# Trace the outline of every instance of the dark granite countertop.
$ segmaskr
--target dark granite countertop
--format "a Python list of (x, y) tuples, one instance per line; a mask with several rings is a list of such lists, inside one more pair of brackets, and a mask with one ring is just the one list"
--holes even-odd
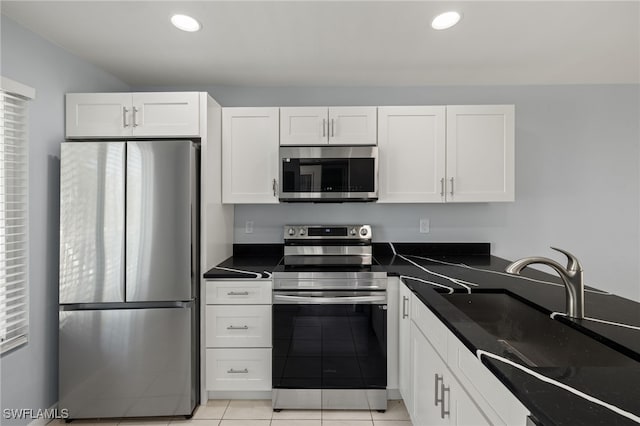
[[(555, 320), (583, 332), (613, 348), (629, 358), (629, 363), (621, 366), (531, 367), (530, 370), (556, 383), (551, 383), (504, 362), (483, 356), (481, 360), (508, 389), (524, 404), (542, 425), (621, 425), (640, 423), (640, 304), (589, 286), (589, 277), (586, 273), (585, 310), (587, 319), (577, 320), (555, 315)], [(390, 276), (398, 276), (416, 295), (474, 354), (479, 350), (500, 355), (496, 340), (442, 296), (447, 293), (505, 292), (529, 304), (546, 314), (563, 313), (565, 308), (565, 289), (559, 278), (543, 272), (528, 268), (518, 277), (503, 272), (509, 261), (489, 254), (489, 244), (394, 244), (383, 243), (374, 245), (374, 257)], [(234, 247), (234, 256), (218, 266), (253, 273), (255, 278), (268, 277), (282, 257), (281, 245), (264, 245), (265, 250)], [(247, 278), (248, 274), (213, 268), (205, 274), (205, 278)]]

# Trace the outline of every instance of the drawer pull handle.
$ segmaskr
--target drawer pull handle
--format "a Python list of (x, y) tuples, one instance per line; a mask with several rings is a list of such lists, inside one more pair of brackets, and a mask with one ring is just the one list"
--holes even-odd
[(247, 296), (249, 295), (249, 291), (237, 292), (232, 291), (227, 293), (228, 296)]
[(227, 330), (248, 330), (249, 327), (247, 325), (241, 326), (232, 326), (232, 325), (227, 327)]
[(228, 370), (227, 369), (227, 373), (234, 374), (240, 373), (241, 374), (246, 374), (248, 373), (248, 369), (246, 368), (242, 370), (234, 370), (233, 368)]

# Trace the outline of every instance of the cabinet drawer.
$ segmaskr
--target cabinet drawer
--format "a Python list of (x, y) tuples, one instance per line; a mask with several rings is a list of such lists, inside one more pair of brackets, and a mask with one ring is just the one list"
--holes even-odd
[(206, 347), (225, 347), (229, 348), (238, 347), (271, 347), (271, 305), (232, 306), (216, 305), (208, 305), (206, 309)]
[(447, 337), (450, 332), (446, 327), (416, 296), (412, 294), (412, 299), (410, 304), (411, 316), (412, 321), (417, 325), (421, 332), (425, 335), (441, 357), (447, 362)]
[(272, 293), (271, 280), (235, 280), (223, 281), (213, 280), (206, 283), (206, 304), (271, 304)]
[(271, 390), (271, 349), (206, 349), (206, 384), (207, 390)]

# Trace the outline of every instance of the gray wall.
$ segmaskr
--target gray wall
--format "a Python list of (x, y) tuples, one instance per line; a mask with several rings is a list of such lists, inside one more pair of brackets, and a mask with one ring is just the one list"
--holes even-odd
[[(129, 87), (121, 81), (53, 44), (46, 41), (3, 15), (1, 24), (1, 53), (0, 74), (36, 89), (36, 98), (29, 106), (30, 134), (29, 194), (30, 300), (29, 311), (30, 331), (29, 344), (0, 357), (1, 388), (0, 392), (1, 408), (48, 408), (57, 401), (57, 339), (59, 196), (59, 161), (60, 143), (64, 138), (64, 93), (74, 91), (128, 91)], [(2, 418), (1, 424), (27, 424), (31, 419), (20, 421), (8, 421)]]
[[(238, 205), (235, 209), (235, 243), (281, 242), (281, 226), (288, 223), (323, 223), (364, 222), (374, 224), (377, 241), (491, 241), (494, 254), (511, 259), (535, 254), (563, 259), (548, 249), (552, 244), (573, 252), (583, 261), (586, 283), (635, 300), (640, 300), (639, 249), (639, 197), (640, 85), (564, 85), (560, 86), (387, 87), (383, 88), (359, 87), (302, 88), (298, 87), (198, 87), (193, 89), (206, 90), (224, 106), (369, 105), (516, 104), (516, 203), (387, 205), (366, 204)], [(431, 232), (423, 235), (418, 232), (420, 218), (429, 218)], [(254, 221), (254, 234), (244, 234), (245, 221)]]

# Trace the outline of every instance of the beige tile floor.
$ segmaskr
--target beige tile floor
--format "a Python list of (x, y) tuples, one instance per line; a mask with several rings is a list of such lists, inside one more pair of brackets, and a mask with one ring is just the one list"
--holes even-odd
[[(94, 425), (105, 426), (176, 426), (180, 425), (203, 426), (412, 426), (406, 409), (402, 401), (389, 401), (387, 410), (384, 414), (376, 411), (360, 410), (285, 410), (279, 412), (273, 412), (270, 400), (210, 400), (205, 406), (199, 406), (191, 420), (129, 420), (117, 422), (95, 422), (77, 420), (66, 426), (90, 426)], [(58, 421), (59, 425), (64, 425), (63, 421)]]

